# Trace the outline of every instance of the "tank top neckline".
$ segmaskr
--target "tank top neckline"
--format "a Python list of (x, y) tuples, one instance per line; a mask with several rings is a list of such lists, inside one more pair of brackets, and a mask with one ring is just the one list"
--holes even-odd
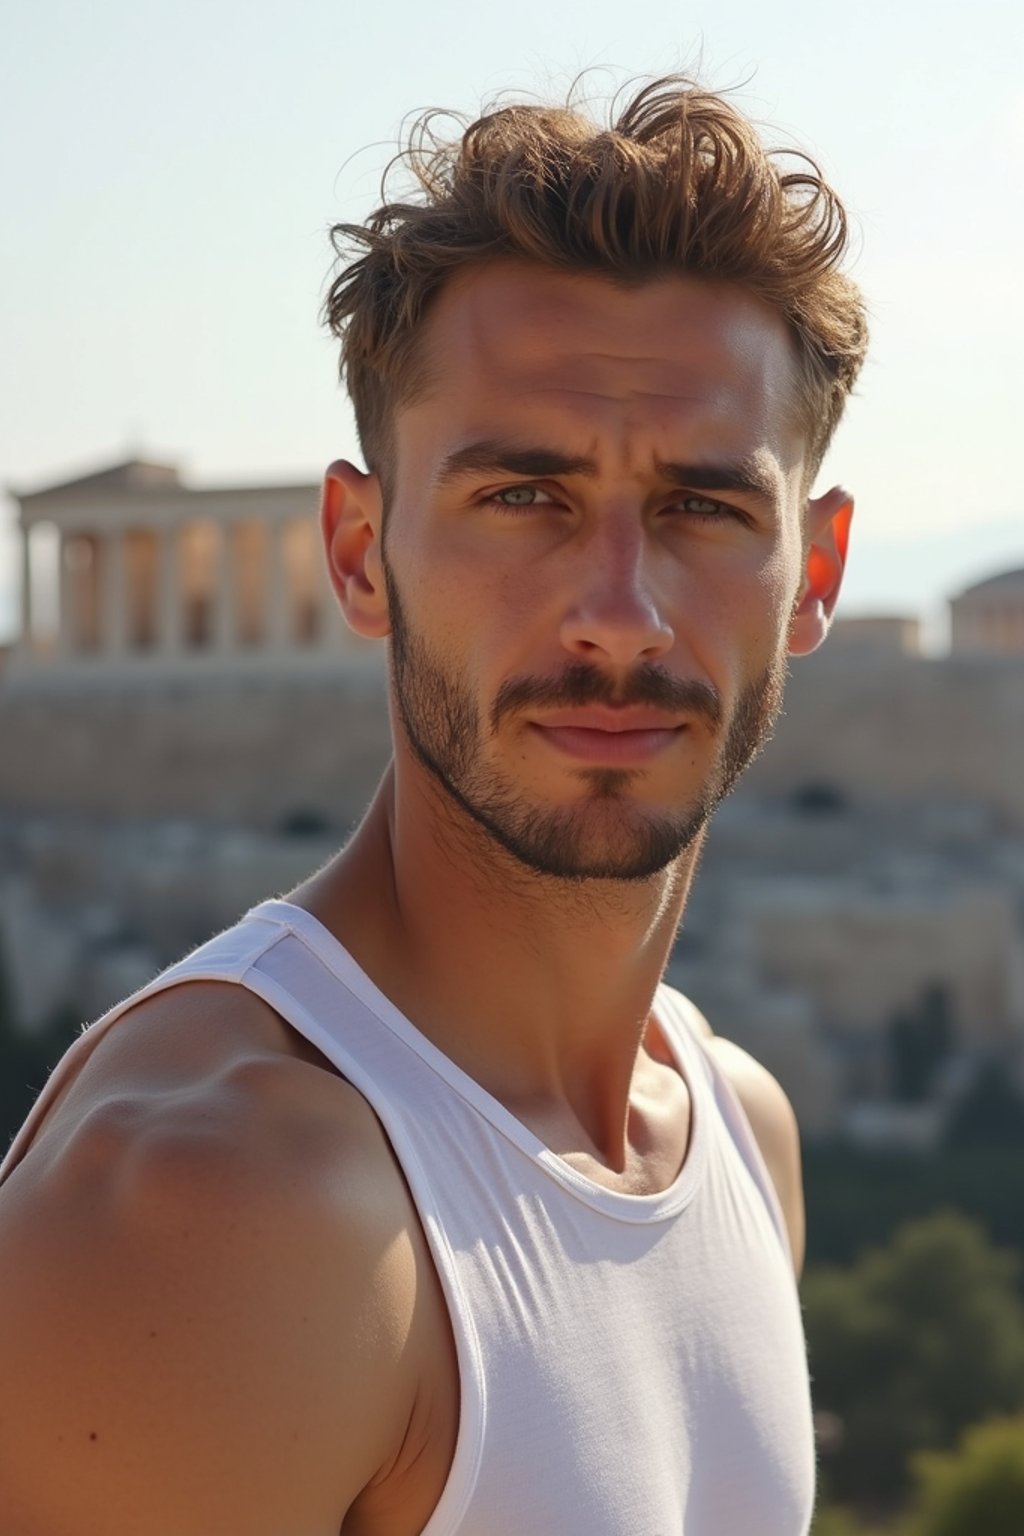
[[(710, 1087), (695, 1058), (698, 1048), (674, 1001), (671, 989), (659, 983), (651, 1012), (690, 1097), (690, 1134), (682, 1165), (666, 1189), (641, 1196), (613, 1190), (587, 1177), (554, 1152), (498, 1100), (438, 1048), (388, 998), (326, 926), (305, 909), (278, 897), (260, 903), (246, 915), (249, 920), (268, 920), (293, 933), (398, 1041), (415, 1053), (426, 1066), (503, 1137), (575, 1199), (616, 1220), (638, 1225), (667, 1220), (688, 1205), (700, 1186), (706, 1161), (710, 1111)], [(333, 1039), (329, 1019), (320, 1021), (324, 1032)]]

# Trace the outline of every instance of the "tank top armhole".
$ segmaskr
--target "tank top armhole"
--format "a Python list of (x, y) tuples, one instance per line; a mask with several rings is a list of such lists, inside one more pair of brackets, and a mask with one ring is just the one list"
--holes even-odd
[(775, 1185), (743, 1104), (729, 1077), (708, 1047), (708, 1042), (692, 1026), (676, 989), (664, 984), (659, 994), (668, 1001), (672, 1024), (696, 1050), (708, 1076), (716, 1102), (739, 1153), (760, 1192), (790, 1268), (794, 1269), (793, 1253), (785, 1218)]
[(382, 1126), (407, 1183), (428, 1244), (449, 1313), (456, 1350), (460, 1395), (456, 1446), (446, 1483), (420, 1536), (456, 1536), (476, 1486), (482, 1457), (486, 1416), (486, 1385), (481, 1352), (475, 1325), (438, 1212), (430, 1182), (416, 1150), (366, 1070), (350, 1054), (336, 1035), (328, 1032), (291, 992), (257, 966), (263, 952), (240, 978), (241, 983), (267, 1003), (328, 1058), (372, 1108)]

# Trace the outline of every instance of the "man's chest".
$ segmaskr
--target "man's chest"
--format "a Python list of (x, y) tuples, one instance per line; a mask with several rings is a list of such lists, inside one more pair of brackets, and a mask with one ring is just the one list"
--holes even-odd
[(561, 1536), (724, 1535), (755, 1529), (767, 1536), (800, 1536), (809, 1519), (814, 1489), (813, 1443), (804, 1341), (792, 1279), (774, 1233), (752, 1231), (748, 1214), (739, 1212), (734, 1226), (724, 1220), (711, 1240), (698, 1220), (665, 1246), (653, 1233), (625, 1265), (622, 1254), (595, 1246), (592, 1232), (562, 1228), (555, 1273), (520, 1230), (459, 1255), (456, 1314), (433, 1315), (428, 1327), (447, 1341), (431, 1355), (440, 1390), (430, 1393), (411, 1429), (405, 1459), (344, 1526), (345, 1536), (403, 1536), (428, 1530), (436, 1536), (520, 1536), (524, 1530), (557, 1530)]

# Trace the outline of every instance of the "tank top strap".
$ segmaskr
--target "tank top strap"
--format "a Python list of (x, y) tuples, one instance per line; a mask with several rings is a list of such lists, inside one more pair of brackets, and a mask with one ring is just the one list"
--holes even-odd
[(706, 1085), (714, 1111), (718, 1134), (727, 1136), (761, 1195), (788, 1262), (792, 1267), (793, 1259), (788, 1230), (775, 1185), (745, 1109), (731, 1080), (715, 1055), (710, 1041), (698, 1032), (691, 1019), (687, 999), (673, 987), (663, 983), (658, 989), (659, 1021), (665, 1020), (672, 1034), (672, 1043), (690, 1069), (693, 1079)]

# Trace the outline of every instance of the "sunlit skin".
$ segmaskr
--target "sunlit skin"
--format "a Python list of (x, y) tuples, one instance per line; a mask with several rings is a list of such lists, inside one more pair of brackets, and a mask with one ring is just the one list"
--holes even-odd
[[(603, 279), (504, 261), (452, 280), (431, 310), (422, 342), (430, 381), (422, 397), (396, 411), (386, 535), (380, 481), (341, 461), (326, 476), (322, 519), (332, 577), (349, 624), (362, 636), (392, 636), (394, 761), (357, 835), (337, 859), (295, 895), (339, 935), (361, 965), (432, 1040), (561, 1154), (600, 1181), (636, 1191), (665, 1187), (684, 1158), (689, 1132), (688, 1094), (650, 1025), (651, 1002), (676, 933), (704, 833), (698, 825), (725, 787), (723, 762), (741, 702), (763, 736), (787, 655), (812, 651), (824, 637), (841, 581), (852, 502), (839, 487), (807, 500), (808, 434), (795, 409), (793, 341), (779, 315), (740, 289), (675, 276), (624, 290)], [(405, 728), (432, 671), (460, 708), (464, 733), (454, 793)], [(528, 850), (548, 841), (545, 829), (559, 829), (565, 873), (541, 872)], [(663, 867), (637, 872), (636, 849), (684, 837)], [(396, 698), (396, 620), (407, 650), (405, 720)], [(451, 736), (434, 720), (440, 748)]]

